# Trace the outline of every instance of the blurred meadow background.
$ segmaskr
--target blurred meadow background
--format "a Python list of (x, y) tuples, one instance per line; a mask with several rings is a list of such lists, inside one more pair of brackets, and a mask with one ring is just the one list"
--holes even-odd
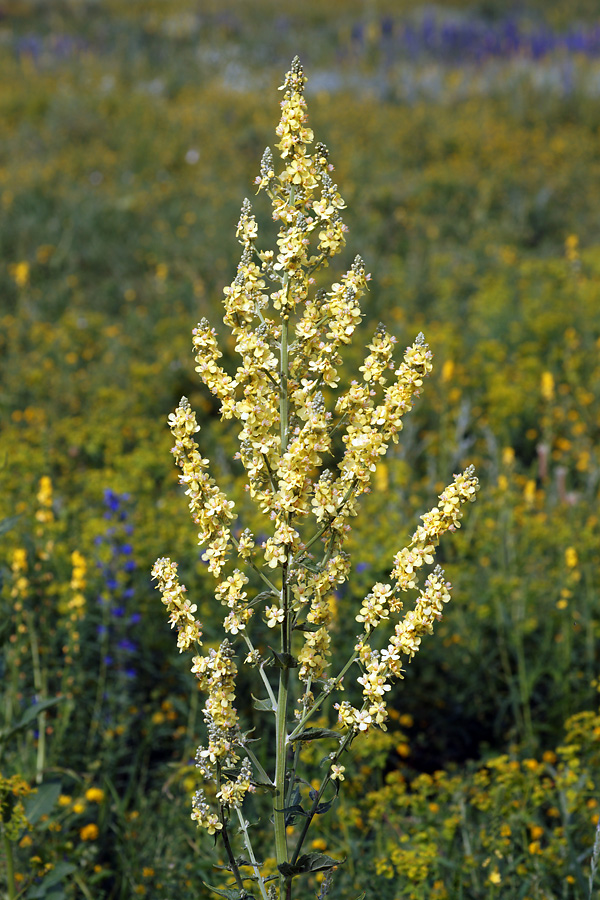
[[(351, 232), (333, 279), (360, 253), (373, 276), (359, 339), (348, 356), (348, 374), (356, 370), (378, 321), (387, 322), (403, 349), (421, 329), (434, 352), (435, 370), (397, 445), (381, 465), (353, 537), (354, 576), (337, 601), (336, 644), (351, 648), (360, 601), (376, 580), (386, 581), (392, 557), (454, 472), (474, 462), (481, 481), (480, 497), (438, 555), (455, 589), (447, 614), (394, 690), (391, 728), (353, 745), (339, 801), (312, 846), (346, 862), (336, 873), (330, 896), (353, 899), (365, 888), (383, 900), (506, 897), (552, 900), (598, 896), (591, 859), (600, 813), (599, 619), (600, 223), (600, 15), (595, 0), (440, 2), (426, 6), (402, 0), (306, 0), (284, 4), (268, 0), (1, 0), (0, 5), (0, 429), (1, 710), (0, 715), (0, 891), (24, 898), (149, 898), (181, 900), (208, 896), (200, 881), (224, 885), (224, 873), (211, 869), (212, 841), (196, 830), (189, 814), (203, 713), (187, 658), (180, 657), (149, 573), (157, 556), (174, 556), (211, 641), (218, 641), (221, 615), (172, 462), (166, 418), (184, 393), (198, 412), (202, 447), (221, 483), (238, 496), (234, 435), (194, 373), (190, 331), (204, 315), (220, 329), (222, 288), (233, 279), (239, 256), (235, 225), (278, 121), (278, 86), (296, 53), (306, 69), (310, 125), (329, 148)], [(237, 704), (250, 725), (261, 725), (249, 695)], [(269, 209), (257, 198), (258, 221)]]

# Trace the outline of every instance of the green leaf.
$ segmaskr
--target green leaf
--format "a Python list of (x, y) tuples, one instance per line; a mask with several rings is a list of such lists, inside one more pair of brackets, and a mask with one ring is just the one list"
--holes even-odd
[(53, 698), (41, 701), (28, 709), (23, 715), (17, 724), (0, 733), (0, 743), (6, 741), (20, 731), (23, 730), (33, 722), (41, 712), (59, 703), (64, 701), (65, 697), (55, 697)]
[(342, 736), (339, 732), (324, 728), (306, 728), (297, 735), (289, 739), (290, 742), (301, 741), (308, 741), (326, 738), (334, 738), (339, 741)]
[(285, 813), (285, 824), (286, 826), (294, 824), (298, 815), (308, 818), (311, 816), (304, 810), (300, 804), (294, 804), (281, 809), (281, 810), (274, 807), (275, 811)]
[(314, 632), (318, 631), (321, 626), (316, 624), (303, 622), (304, 623), (298, 623), (293, 626), (293, 630), (296, 630), (304, 632), (310, 632), (314, 633)]
[(41, 884), (30, 888), (26, 896), (27, 900), (36, 900), (36, 898), (44, 898), (44, 900), (57, 900), (66, 896), (60, 883), (64, 877), (75, 871), (78, 867), (71, 863), (63, 861), (57, 864), (43, 879)]
[(315, 815), (325, 814), (331, 807), (337, 798), (337, 796), (331, 800), (324, 803), (318, 804), (315, 810)]
[(284, 669), (296, 668), (299, 664), (297, 659), (292, 655), (288, 653), (279, 653), (272, 648), (269, 647), (274, 657), (272, 664), (276, 667)]
[(286, 877), (292, 877), (296, 875), (301, 874), (326, 870), (342, 864), (344, 861), (336, 860), (326, 855), (318, 853), (308, 853), (301, 856), (294, 865), (286, 862), (279, 865), (278, 870)]
[(254, 701), (254, 708), (260, 711), (267, 711), (276, 712), (276, 708), (270, 698), (262, 700), (256, 698), (252, 695)]
[(27, 900), (36, 900), (36, 898), (40, 898), (40, 900), (67, 900), (67, 896), (64, 891), (63, 887), (59, 884), (46, 888), (43, 884), (30, 889), (25, 896)]
[(269, 590), (258, 593), (252, 600), (251, 605), (253, 606), (261, 602), (265, 602), (270, 599), (281, 599), (279, 595), (270, 590)]
[[(28, 820), (32, 825), (36, 823), (45, 815), (49, 814), (57, 801), (62, 789), (61, 782), (52, 780), (44, 783), (38, 786), (36, 792), (25, 799), (24, 804), (25, 813)], [(55, 872), (59, 868), (58, 866), (52, 871)]]
[(232, 889), (222, 889), (212, 886), (205, 882), (202, 882), (204, 886), (214, 893), (227, 898), (227, 900), (254, 900), (254, 896), (244, 890), (240, 891), (238, 888)]
[(20, 514), (15, 516), (7, 517), (1, 520), (0, 521), (0, 536), (6, 533), (12, 529), (21, 518)]

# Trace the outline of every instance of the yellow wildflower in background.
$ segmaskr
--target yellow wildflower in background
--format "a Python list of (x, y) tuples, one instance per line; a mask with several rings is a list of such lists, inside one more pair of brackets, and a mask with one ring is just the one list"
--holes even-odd
[(572, 569), (576, 568), (578, 564), (578, 555), (576, 549), (573, 547), (567, 547), (565, 550), (565, 563), (568, 569)]
[(28, 285), (30, 278), (30, 267), (28, 261), (22, 261), (12, 265), (9, 268), (10, 273), (18, 287), (23, 288)]
[(565, 255), (568, 261), (572, 263), (578, 261), (579, 257), (579, 239), (577, 235), (571, 234), (565, 239)]
[(54, 521), (54, 516), (52, 508), (53, 500), (53, 489), (52, 482), (49, 476), (44, 476), (40, 479), (37, 497), (39, 507), (35, 515), (37, 521), (41, 523), (48, 523)]
[(82, 841), (93, 841), (97, 839), (99, 835), (99, 831), (98, 826), (94, 823), (90, 823), (80, 828), (80, 837)]
[(543, 399), (549, 402), (553, 400), (555, 395), (555, 385), (554, 378), (551, 372), (545, 370), (541, 375), (541, 382), (540, 389)]

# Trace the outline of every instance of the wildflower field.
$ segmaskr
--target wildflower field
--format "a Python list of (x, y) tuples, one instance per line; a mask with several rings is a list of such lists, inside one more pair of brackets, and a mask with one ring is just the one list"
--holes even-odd
[[(0, 571), (0, 894), (11, 899), (190, 900), (208, 896), (289, 898), (308, 898), (444, 900), (577, 900), (600, 896), (600, 570), (600, 19), (596, 2), (445, 2), (421, 7), (405, 0), (290, 2), (227, 0), (4, 0), (0, 20)], [(298, 425), (252, 456), (252, 418), (228, 396), (241, 347), (265, 360), (257, 403), (276, 381), (275, 345), (286, 361), (288, 276), (275, 217), (302, 231), (313, 177), (321, 185), (319, 255), (307, 261), (317, 295), (301, 323), (305, 341), (289, 345)], [(349, 437), (326, 447), (341, 475), (314, 477), (313, 514), (333, 531), (319, 565), (290, 527), (313, 476), (338, 374)], [(222, 688), (236, 665), (256, 663), (251, 680), (234, 685), (245, 760), (221, 780), (222, 734), (203, 707), (218, 661)], [(357, 438), (371, 386), (382, 385), (393, 345), (407, 416), (389, 427), (389, 402), (380, 417), (388, 451), (365, 456)], [(284, 324), (246, 327), (231, 303), (260, 277), (249, 265), (257, 233), (281, 255), (262, 254), (262, 275), (285, 269), (284, 290), (270, 296)], [(367, 647), (371, 629), (395, 610), (389, 578), (408, 589), (405, 608), (415, 607), (416, 568), (438, 563), (417, 602), (421, 627), (409, 648), (400, 630), (386, 649)], [(296, 147), (278, 183), (266, 147), (286, 149), (280, 104), (301, 104), (303, 72), (314, 155), (311, 171)], [(199, 546), (193, 503), (205, 455), (210, 461), (212, 495), (249, 577), (230, 573), (219, 533), (195, 510), (210, 545)], [(271, 582), (293, 559), (305, 567), (289, 581), (290, 617), (325, 572), (330, 584), (305, 621), (293, 620), (303, 650), (272, 649), (289, 611)], [(293, 669), (307, 687), (286, 727), (309, 776), (289, 781), (265, 715), (275, 712), (274, 736), (286, 731), (281, 698)], [(303, 485), (284, 497), (282, 473), (307, 428), (312, 436)], [(325, 301), (339, 358), (327, 361), (310, 332)], [(447, 536), (419, 544), (438, 502)], [(251, 796), (255, 786), (287, 794), (285, 809)], [(294, 369), (293, 346), (302, 346), (316, 381)], [(252, 612), (258, 628), (256, 646), (243, 642)], [(354, 661), (342, 684), (328, 664)], [(241, 450), (227, 406), (244, 420)], [(229, 590), (228, 642), (223, 642), (222, 617)], [(185, 652), (200, 636), (206, 657)], [(179, 577), (194, 608), (180, 606)], [(248, 832), (259, 863), (245, 860)], [(281, 868), (287, 842), (298, 850)], [(341, 704), (328, 696), (342, 685)]]

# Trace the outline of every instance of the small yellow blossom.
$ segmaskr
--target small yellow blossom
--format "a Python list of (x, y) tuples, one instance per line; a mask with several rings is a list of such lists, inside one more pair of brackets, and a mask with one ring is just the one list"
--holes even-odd
[(578, 555), (576, 549), (573, 547), (567, 547), (565, 551), (565, 563), (568, 569), (572, 569), (576, 568), (578, 564)]
[(97, 839), (99, 835), (99, 831), (98, 826), (94, 823), (90, 823), (80, 828), (80, 837), (82, 841), (93, 841)]
[(547, 371), (544, 371), (541, 376), (541, 384), (540, 391), (543, 399), (549, 402), (554, 399), (555, 391), (555, 387), (554, 378), (551, 372)]
[(30, 275), (30, 264), (26, 261), (22, 261), (10, 266), (10, 272), (15, 282), (19, 288), (23, 288), (29, 283)]
[(86, 799), (90, 802), (100, 803), (103, 801), (105, 794), (103, 790), (99, 788), (95, 787), (90, 787), (85, 793)]
[(317, 838), (312, 841), (311, 845), (313, 850), (323, 851), (327, 849), (327, 842), (322, 838)]

